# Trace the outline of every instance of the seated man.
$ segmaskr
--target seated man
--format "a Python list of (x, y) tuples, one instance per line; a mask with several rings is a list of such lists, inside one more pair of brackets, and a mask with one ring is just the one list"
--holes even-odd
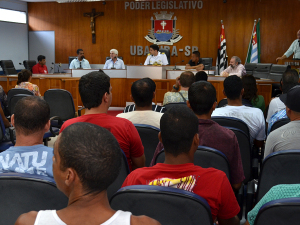
[(204, 71), (200, 71), (196, 73), (195, 76), (195, 82), (200, 81), (207, 81), (208, 80), (208, 76), (206, 72)]
[(255, 144), (254, 145), (258, 147), (262, 147), (264, 142), (265, 136), (265, 124), (263, 112), (257, 108), (245, 106), (242, 103), (242, 97), (244, 92), (242, 80), (236, 75), (228, 76), (224, 81), (224, 95), (227, 96), (228, 105), (224, 107), (215, 109), (212, 114), (213, 117), (216, 116), (234, 117), (242, 120), (248, 125), (250, 134), (250, 142)]
[(192, 54), (192, 56), (190, 60), (186, 65), (185, 69), (197, 69), (195, 70), (199, 71), (204, 69), (204, 65), (202, 63), (202, 59), (200, 57), (200, 52), (198, 51), (194, 51)]
[(106, 61), (104, 66), (103, 69), (125, 69), (125, 66), (123, 60), (118, 58), (118, 50), (114, 49), (111, 49), (110, 52), (110, 58), (112, 58)]
[(116, 116), (119, 117), (124, 118), (129, 120), (130, 121), (134, 124), (144, 124), (153, 126), (159, 128), (160, 126), (160, 121), (161, 117), (163, 114), (158, 112), (152, 111), (152, 100), (154, 97), (153, 89), (152, 88), (151, 83), (147, 82), (147, 80), (143, 79), (136, 81), (132, 84), (131, 89), (131, 98), (135, 103), (135, 111), (130, 112), (126, 113), (122, 113)]
[(300, 127), (300, 103), (296, 100), (300, 98), (300, 86), (295, 86), (286, 94), (280, 96), (281, 101), (286, 105), (286, 115), (290, 118), (291, 122), (271, 132), (266, 141), (264, 156), (265, 157), (274, 152), (284, 150), (288, 150), (299, 149), (299, 143), (300, 135), (299, 131)]
[(198, 119), (192, 111), (185, 106), (181, 106), (169, 108), (162, 117), (160, 123), (161, 131), (159, 134), (159, 140), (163, 143), (165, 152), (165, 163), (159, 163), (152, 167), (146, 167), (138, 169), (130, 173), (124, 182), (122, 187), (133, 185), (156, 185), (182, 189), (192, 192), (204, 198), (210, 206), (213, 220), (217, 218), (220, 225), (227, 224), (239, 224), (239, 220), (236, 215), (239, 213), (240, 209), (235, 197), (234, 193), (224, 172), (211, 168), (204, 168), (194, 165), (194, 154), (197, 149), (199, 143), (198, 128)]
[[(206, 146), (216, 149), (224, 153), (228, 160), (230, 168), (230, 173), (231, 183), (234, 190), (239, 190), (241, 184), (244, 179), (244, 174), (240, 151), (239, 146), (237, 139), (235, 135), (232, 131), (221, 126), (215, 122), (211, 120), (211, 115), (214, 110), (216, 106), (216, 91), (214, 87), (211, 83), (204, 81), (201, 81), (193, 83), (188, 92), (189, 96), (189, 100), (187, 102), (187, 106), (192, 109), (198, 118), (199, 145)], [(156, 149), (151, 165), (154, 165), (155, 159), (157, 155), (164, 147), (162, 143), (159, 143)]]
[[(158, 105), (154, 105), (156, 104), (152, 102), (152, 110), (156, 112), (164, 113), (166, 110), (166, 108), (162, 106)], [(154, 81), (150, 78), (143, 78), (143, 80), (147, 81), (151, 86), (153, 92), (153, 96), (157, 95), (156, 94), (156, 85)], [(135, 104), (130, 105), (126, 106), (123, 112), (124, 113), (130, 112), (135, 110)]]
[(37, 57), (38, 63), (32, 67), (32, 73), (35, 74), (48, 74), (48, 72), (46, 64), (46, 57), (42, 55), (40, 55)]
[[(165, 93), (164, 97), (163, 104), (164, 105), (171, 103), (186, 102), (188, 99), (188, 90), (191, 85), (195, 82), (195, 76), (192, 72), (188, 71), (184, 71), (180, 76), (176, 78), (176, 83), (173, 87), (172, 91), (170, 92)], [(181, 87), (181, 89), (179, 92), (179, 87)]]
[(233, 56), (230, 61), (230, 66), (223, 71), (220, 75), (222, 76), (226, 76), (227, 77), (233, 75), (237, 75), (239, 77), (243, 77), (241, 76), (246, 75), (246, 70), (244, 66), (244, 65), (241, 64), (241, 61), (239, 57), (235, 56)]
[(147, 57), (145, 61), (144, 65), (167, 65), (169, 64), (167, 58), (167, 56), (163, 53), (159, 52), (159, 46), (155, 44), (152, 45), (151, 44), (149, 50), (150, 52)]
[(264, 196), (255, 206), (248, 214), (247, 219), (245, 225), (254, 225), (255, 220), (258, 213), (261, 207), (265, 204), (271, 201), (280, 199), (289, 198), (299, 198), (300, 196), (300, 184), (282, 184), (274, 186), (273, 186)]
[(110, 84), (110, 77), (102, 71), (94, 71), (96, 72), (91, 72), (81, 77), (79, 81), (79, 91), (85, 110), (85, 115), (75, 118), (66, 121), (61, 128), (60, 133), (68, 126), (77, 122), (86, 122), (98, 125), (107, 129), (115, 136), (119, 143), (127, 158), (130, 170), (145, 166), (145, 161), (144, 148), (137, 130), (131, 122), (125, 119), (108, 115), (107, 113), (112, 101), (112, 88)]
[(39, 97), (33, 96), (20, 99), (15, 106), (15, 112), (11, 118), (11, 124), (15, 127), (16, 137), (16, 141), (15, 146), (8, 149), (0, 153), (0, 172), (13, 172), (34, 174), (53, 177), (52, 166), (53, 149), (43, 145), (43, 137), (50, 127), (50, 109), (47, 103)]
[(118, 143), (111, 133), (105, 129), (95, 125), (87, 123), (78, 123), (70, 126), (63, 131), (57, 139), (54, 146), (53, 169), (54, 177), (58, 189), (64, 193), (69, 199), (69, 203), (67, 207), (58, 211), (54, 210), (42, 210), (38, 212), (34, 211), (21, 215), (16, 222), (15, 225), (64, 224), (108, 224), (113, 225), (121, 224), (128, 225), (139, 224), (156, 225), (161, 224), (156, 221), (146, 216), (134, 216), (129, 212), (111, 210), (107, 196), (107, 189), (114, 181), (118, 176), (121, 166), (121, 152)]
[[(270, 103), (269, 107), (268, 116), (266, 120), (268, 123), (268, 130), (267, 134), (269, 135), (269, 134), (274, 123), (278, 120), (283, 118), (287, 118), (286, 109), (286, 107), (279, 97), (275, 97)], [(290, 89), (299, 84), (299, 75), (297, 71), (295, 70), (288, 70), (283, 74), (281, 84), (283, 94), (286, 94)]]
[(75, 52), (77, 52), (77, 58), (73, 59), (70, 64), (69, 69), (91, 69), (90, 65), (88, 60), (85, 59), (83, 50), (81, 49), (79, 49)]

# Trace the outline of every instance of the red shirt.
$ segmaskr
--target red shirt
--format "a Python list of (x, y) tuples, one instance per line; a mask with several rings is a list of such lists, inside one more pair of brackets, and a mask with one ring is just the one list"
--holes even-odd
[(48, 74), (47, 66), (45, 65), (42, 66), (38, 63), (32, 67), (32, 73), (35, 74)]
[(123, 184), (122, 187), (133, 185), (152, 185), (172, 187), (181, 189), (192, 192), (204, 198), (208, 203), (211, 209), (213, 220), (217, 217), (221, 219), (229, 219), (235, 216), (239, 213), (240, 209), (231, 186), (224, 172), (211, 168), (204, 169), (203, 167), (196, 166), (192, 163), (177, 165), (159, 163), (152, 167), (146, 167), (137, 169), (129, 174)]
[(114, 135), (118, 142), (121, 148), (124, 152), (127, 158), (128, 164), (131, 172), (132, 166), (131, 157), (136, 158), (141, 157), (144, 153), (144, 148), (137, 130), (131, 122), (125, 119), (112, 116), (103, 113), (99, 114), (91, 114), (85, 115), (75, 118), (68, 120), (64, 123), (60, 130), (60, 133), (68, 126), (74, 123), (81, 122), (85, 122), (94, 124), (103, 127), (107, 129)]

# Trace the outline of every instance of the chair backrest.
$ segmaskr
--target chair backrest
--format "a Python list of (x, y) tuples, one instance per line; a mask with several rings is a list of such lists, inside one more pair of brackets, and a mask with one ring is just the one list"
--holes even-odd
[(133, 215), (145, 215), (155, 219), (164, 225), (180, 225), (184, 224), (195, 225), (212, 225), (212, 217), (210, 208), (206, 200), (199, 196), (190, 192), (174, 188), (145, 185), (137, 185), (135, 186), (128, 186), (121, 189), (114, 195), (110, 202), (111, 207), (115, 210), (131, 211)]
[(170, 109), (170, 108), (175, 106), (175, 107), (179, 105), (186, 105), (186, 102), (179, 102), (175, 103), (169, 103), (163, 106), (167, 109), (166, 110)]
[(14, 224), (18, 217), (22, 214), (31, 211), (47, 210), (54, 209), (58, 210), (63, 208), (67, 206), (68, 202), (68, 198), (61, 192), (57, 189), (53, 179), (47, 177), (36, 175), (13, 173), (0, 173), (0, 197), (1, 201), (0, 208), (0, 225)]
[(27, 89), (21, 88), (14, 88), (8, 91), (7, 103), (8, 101), (8, 110), (10, 114), (10, 115), (14, 114), (14, 109), (17, 102), (21, 99), (25, 97), (32, 96), (35, 94), (31, 91)]
[(224, 127), (231, 127), (236, 128), (243, 131), (250, 139), (250, 135), (248, 125), (243, 121), (237, 118), (231, 117), (215, 116), (216, 117), (211, 117), (212, 120), (216, 122), (220, 125)]
[(44, 94), (44, 100), (49, 104), (50, 110), (50, 117), (57, 116), (58, 116), (63, 120), (61, 121), (65, 121), (69, 119), (74, 118), (75, 114), (75, 108), (73, 98), (70, 92), (67, 91), (62, 89), (48, 89)]
[(256, 67), (253, 72), (253, 76), (256, 77), (261, 78), (265, 78), (265, 79), (269, 77), (269, 73), (272, 65), (271, 63), (258, 63)]
[(280, 119), (273, 124), (270, 131), (271, 132), (284, 125), (285, 125), (290, 122), (290, 119), (288, 118), (282, 118), (284, 119)]
[(32, 68), (35, 64), (36, 66), (36, 61), (34, 60), (25, 60), (24, 59), (23, 64), (25, 68), (26, 69), (32, 71)]
[[(211, 167), (220, 170), (224, 172), (230, 181), (230, 169), (228, 161), (226, 156), (221, 152), (213, 148), (208, 147), (204, 146), (198, 146), (198, 148), (194, 155), (194, 164), (198, 166), (200, 166), (204, 168), (208, 168)], [(156, 163), (164, 163), (165, 159), (165, 153), (163, 149), (157, 156), (155, 162)]]
[(165, 53), (167, 57), (168, 63), (170, 66), (170, 50), (166, 49), (159, 49), (159, 52), (164, 53)]
[(264, 225), (285, 224), (298, 224), (300, 220), (300, 198), (283, 198), (285, 199), (280, 199), (271, 201), (263, 205), (260, 209), (257, 215), (255, 220), (254, 225)]
[[(123, 57), (121, 56), (116, 57), (120, 59), (123, 60)], [(112, 58), (110, 58), (110, 57), (106, 57), (106, 61)]]
[(134, 124), (139, 134), (142, 141), (142, 143), (144, 147), (144, 152), (146, 159), (146, 164), (147, 168), (149, 166), (151, 162), (156, 148), (159, 142), (158, 135), (158, 134), (160, 131), (161, 130), (153, 126), (141, 124)]
[(204, 66), (204, 70), (211, 70), (212, 69), (213, 59), (214, 58), (202, 58), (202, 63)]
[(257, 64), (258, 63), (246, 63), (245, 65), (246, 73), (250, 75), (253, 75), (253, 70), (256, 68)]
[(274, 186), (280, 184), (296, 184), (300, 183), (300, 150), (286, 150), (282, 151), (275, 152), (266, 157), (263, 162), (258, 184), (257, 195), (257, 202)]
[(272, 64), (268, 78), (278, 82), (281, 80), (283, 74), (286, 70), (291, 68), (291, 66), (287, 65), (282, 65)]
[(234, 132), (237, 138), (239, 146), (241, 156), (243, 167), (244, 174), (245, 178), (243, 182), (246, 184), (251, 180), (252, 180), (252, 161), (253, 157), (252, 150), (249, 137), (248, 137), (246, 133), (239, 129), (231, 127), (227, 127), (225, 128), (229, 129)]
[(3, 71), (5, 75), (8, 75), (17, 74), (17, 72), (15, 68), (12, 60), (1, 60), (0, 62), (0, 66), (1, 66)]
[[(221, 100), (218, 104), (217, 108), (220, 108), (225, 106), (228, 105), (228, 101), (227, 98), (225, 98)], [(246, 100), (247, 99), (242, 99), (242, 103), (244, 106), (253, 107), (253, 106), (250, 101)]]
[(10, 99), (9, 106), (8, 108), (11, 115), (15, 114), (14, 113), (14, 109), (16, 105), (19, 100), (26, 97), (30, 96), (32, 95), (22, 94), (18, 94), (16, 95), (15, 95)]
[(121, 188), (126, 178), (130, 172), (127, 160), (125, 153), (121, 150), (122, 152), (122, 162), (121, 169), (118, 176), (114, 182), (108, 187), (107, 192), (108, 199), (111, 199), (114, 194)]
[(69, 56), (68, 61), (69, 59), (68, 69), (70, 67), (70, 63), (75, 59), (78, 57), (76, 56)]

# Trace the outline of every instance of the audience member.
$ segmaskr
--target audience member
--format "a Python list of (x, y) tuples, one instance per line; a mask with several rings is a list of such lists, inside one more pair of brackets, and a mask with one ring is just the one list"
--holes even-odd
[(246, 75), (246, 70), (244, 66), (244, 65), (241, 64), (241, 59), (239, 57), (235, 56), (233, 56), (230, 61), (230, 66), (223, 71), (220, 75), (222, 76), (226, 76), (227, 77), (233, 75), (238, 75), (236, 76), (241, 77), (245, 75)]
[[(166, 110), (166, 108), (162, 106), (158, 105), (154, 105), (156, 104), (152, 102), (152, 110), (156, 112), (164, 113)], [(153, 92), (153, 96), (157, 95), (156, 94), (156, 85), (154, 81), (150, 78), (143, 78), (143, 80), (148, 81), (151, 86)], [(126, 106), (123, 112), (124, 113), (130, 112), (135, 110), (135, 104), (130, 105)]]
[(191, 58), (186, 66), (185, 69), (197, 69), (195, 70), (200, 71), (204, 69), (204, 64), (203, 66), (202, 59), (200, 57), (200, 52), (198, 51), (194, 51), (192, 54)]
[[(267, 134), (269, 134), (274, 123), (278, 120), (283, 118), (287, 118), (286, 109), (284, 108), (286, 108), (285, 104), (281, 101), (279, 97), (273, 99), (270, 103), (267, 120), (268, 124), (268, 129)], [(295, 70), (288, 70), (283, 74), (282, 81), (282, 88), (283, 94), (285, 94), (293, 87), (299, 84), (298, 82), (299, 80), (299, 76), (297, 71)]]
[(256, 217), (261, 207), (265, 204), (271, 201), (280, 199), (291, 198), (299, 198), (300, 196), (300, 184), (281, 184), (273, 187), (267, 192), (264, 196), (255, 206), (248, 214), (247, 219), (245, 225), (254, 225)]
[(236, 215), (239, 213), (240, 209), (235, 197), (234, 193), (224, 172), (211, 168), (204, 168), (194, 165), (194, 154), (197, 149), (199, 143), (198, 126), (198, 119), (192, 111), (185, 106), (180, 105), (177, 107), (173, 107), (167, 110), (162, 117), (160, 123), (161, 131), (159, 135), (160, 142), (163, 142), (165, 153), (165, 163), (159, 163), (152, 167), (146, 167), (138, 169), (130, 173), (122, 185), (123, 187), (133, 185), (155, 185), (183, 189), (194, 193), (204, 198), (210, 206), (213, 220), (217, 218), (220, 225), (227, 224), (239, 224), (239, 220)]
[(256, 79), (251, 75), (246, 75), (242, 77), (242, 81), (244, 90), (244, 94), (243, 94), (242, 98), (248, 100), (252, 105), (254, 107), (261, 109), (263, 113), (265, 110), (265, 103), (264, 98), (262, 95), (258, 95), (257, 92)]
[[(216, 106), (216, 91), (214, 87), (211, 83), (204, 81), (200, 81), (194, 83), (189, 89), (188, 93), (189, 99), (187, 102), (187, 106), (192, 109), (198, 118), (199, 145), (203, 146), (207, 146), (219, 150), (225, 154), (229, 162), (231, 183), (234, 190), (238, 190), (240, 188), (241, 184), (244, 179), (244, 174), (238, 141), (234, 133), (228, 129), (221, 126), (215, 122), (211, 120), (211, 115)], [(156, 149), (151, 165), (154, 165), (155, 159), (158, 154), (164, 147), (162, 143), (159, 143)]]
[(131, 122), (125, 119), (108, 115), (107, 113), (112, 101), (112, 88), (110, 82), (110, 77), (103, 72), (94, 71), (82, 76), (79, 82), (79, 91), (85, 110), (85, 115), (68, 120), (64, 123), (60, 131), (61, 132), (68, 126), (77, 122), (89, 122), (98, 125), (107, 129), (115, 136), (119, 143), (127, 158), (130, 170), (145, 166), (145, 161), (144, 148), (137, 130)]
[[(188, 90), (191, 85), (195, 82), (195, 76), (192, 72), (188, 71), (184, 71), (180, 76), (176, 78), (176, 83), (173, 87), (172, 91), (170, 92), (165, 93), (163, 103), (163, 105), (170, 104), (168, 103), (186, 102), (188, 99)], [(181, 87), (181, 89), (179, 92), (179, 87)]]
[(264, 143), (265, 135), (265, 125), (264, 116), (261, 110), (253, 107), (249, 107), (242, 105), (242, 97), (244, 93), (243, 84), (241, 79), (237, 75), (233, 75), (228, 77), (224, 80), (224, 95), (226, 95), (228, 100), (228, 105), (224, 107), (215, 109), (212, 114), (212, 116), (217, 116), (234, 117), (242, 120), (248, 125), (250, 134), (250, 139), (251, 143), (258, 147), (262, 147)]
[(264, 156), (265, 157), (274, 152), (284, 150), (288, 150), (299, 149), (300, 139), (300, 132), (299, 134), (300, 126), (300, 103), (296, 100), (300, 99), (300, 87), (299, 85), (290, 89), (287, 93), (280, 96), (280, 100), (286, 105), (286, 115), (290, 118), (291, 122), (271, 132), (268, 137), (266, 141)]
[(38, 63), (32, 67), (32, 73), (35, 74), (48, 74), (48, 70), (46, 64), (46, 57), (42, 55), (40, 55), (37, 57)]
[(12, 124), (15, 128), (16, 134), (16, 141), (15, 146), (8, 149), (0, 153), (0, 168), (1, 172), (13, 172), (34, 174), (53, 177), (52, 166), (53, 149), (43, 145), (43, 137), (50, 127), (50, 109), (48, 104), (40, 98), (35, 96), (31, 96), (20, 99), (15, 106), (15, 114), (12, 115), (11, 120)]
[(196, 83), (198, 81), (207, 81), (208, 80), (208, 76), (206, 72), (204, 71), (200, 71), (196, 73), (195, 75), (195, 79)]
[(33, 92), (35, 96), (41, 96), (39, 90), (38, 86), (34, 84), (31, 83), (32, 75), (32, 74), (29, 70), (25, 69), (18, 73), (18, 77), (17, 84), (15, 87), (16, 88), (24, 88), (29, 90)]
[(151, 83), (147, 82), (147, 80), (142, 79), (137, 81), (136, 81), (132, 84), (131, 89), (131, 98), (135, 103), (135, 111), (130, 112), (126, 113), (122, 113), (116, 116), (119, 117), (124, 118), (129, 120), (130, 121), (134, 124), (144, 124), (153, 126), (159, 128), (160, 126), (160, 119), (163, 114), (158, 112), (152, 111), (152, 100), (154, 97), (154, 93), (152, 88)]
[(118, 176), (121, 166), (121, 151), (118, 143), (112, 134), (105, 129), (93, 124), (85, 123), (77, 123), (66, 128), (58, 137), (54, 145), (53, 172), (58, 189), (62, 192), (70, 199), (67, 207), (60, 210), (42, 210), (38, 212), (34, 211), (21, 215), (17, 220), (16, 225), (22, 225), (33, 224), (37, 225), (48, 224), (107, 224), (114, 225), (123, 224), (127, 225), (134, 224), (160, 224), (156, 221), (146, 216), (134, 216), (129, 212), (111, 210), (107, 196), (107, 189), (114, 181)]

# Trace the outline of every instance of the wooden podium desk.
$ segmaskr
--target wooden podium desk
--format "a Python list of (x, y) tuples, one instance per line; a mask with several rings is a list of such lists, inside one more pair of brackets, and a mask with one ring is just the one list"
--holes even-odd
[(292, 69), (299, 69), (300, 71), (300, 60), (292, 59), (285, 59), (281, 60), (278, 60), (277, 64), (280, 65), (290, 65)]

